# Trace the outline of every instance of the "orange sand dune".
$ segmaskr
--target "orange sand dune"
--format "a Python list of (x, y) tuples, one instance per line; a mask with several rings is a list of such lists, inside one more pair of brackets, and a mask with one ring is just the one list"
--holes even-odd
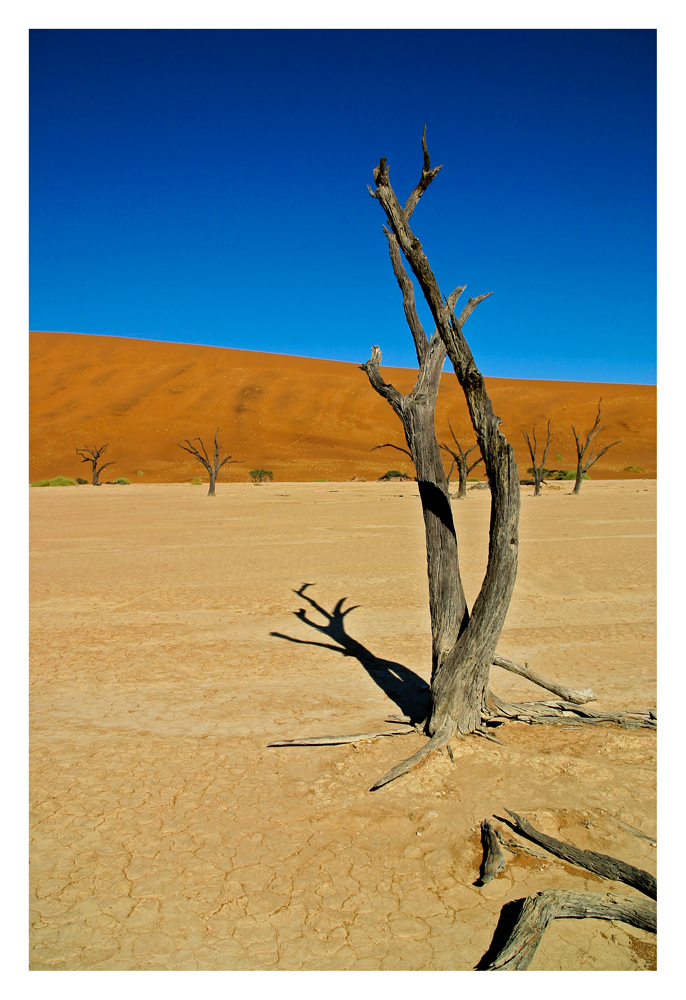
[[(223, 451), (244, 462), (223, 467), (220, 481), (248, 481), (250, 468), (272, 469), (276, 481), (375, 479), (389, 468), (412, 472), (410, 460), (396, 450), (370, 451), (374, 446), (388, 441), (404, 447), (402, 428), (387, 403), (372, 390), (365, 374), (355, 364), (221, 348), (68, 333), (32, 332), (30, 336), (30, 480), (60, 475), (89, 477), (75, 452), (77, 445), (109, 443), (107, 458), (116, 461), (105, 477), (125, 476), (136, 482), (183, 482), (205, 471), (176, 445), (200, 435), (208, 447), (218, 425)], [(593, 479), (656, 478), (656, 386), (486, 378), (488, 389), (508, 440), (514, 444), (521, 475), (531, 463), (520, 430), (536, 425), (540, 440), (549, 417), (553, 433), (547, 466), (555, 468), (576, 468), (572, 423), (585, 432), (593, 425), (598, 398), (602, 396), (604, 429), (596, 439), (599, 445), (622, 439), (590, 472)], [(437, 412), (438, 440), (449, 441), (448, 418), (464, 447), (475, 442), (466, 406), (454, 373), (443, 374)], [(409, 391), (416, 376), (411, 369), (383, 368), (384, 377), (402, 391)], [(622, 471), (629, 465), (643, 468), (643, 473)]]

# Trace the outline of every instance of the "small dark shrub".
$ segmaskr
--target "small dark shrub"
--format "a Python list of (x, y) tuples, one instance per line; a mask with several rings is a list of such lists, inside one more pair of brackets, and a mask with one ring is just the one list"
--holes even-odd
[(273, 473), (271, 470), (255, 469), (250, 471), (250, 475), (252, 478), (254, 484), (256, 485), (265, 481), (273, 481)]
[(79, 485), (87, 485), (89, 480), (85, 480), (87, 479), (81, 477), (77, 477), (76, 480), (76, 484)]
[(400, 480), (405, 481), (410, 479), (410, 476), (404, 473), (397, 470), (390, 470), (386, 472), (386, 473), (379, 477), (379, 481)]

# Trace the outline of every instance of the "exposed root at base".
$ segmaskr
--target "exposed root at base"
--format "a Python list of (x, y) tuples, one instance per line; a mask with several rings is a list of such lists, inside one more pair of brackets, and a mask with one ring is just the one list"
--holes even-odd
[(422, 762), (430, 755), (448, 744), (455, 731), (453, 726), (445, 726), (439, 730), (428, 740), (426, 744), (411, 756), (397, 765), (375, 782), (369, 791), (374, 791), (393, 780), (405, 774)]

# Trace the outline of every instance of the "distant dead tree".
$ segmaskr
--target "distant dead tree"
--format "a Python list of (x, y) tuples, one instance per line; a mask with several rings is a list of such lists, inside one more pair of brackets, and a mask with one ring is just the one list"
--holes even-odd
[(214, 443), (214, 453), (212, 461), (208, 455), (202, 440), (198, 436), (195, 440), (199, 442), (202, 452), (192, 444), (190, 440), (186, 439), (186, 444), (178, 444), (179, 447), (195, 457), (205, 468), (209, 475), (210, 483), (208, 492), (208, 496), (215, 496), (215, 485), (218, 473), (223, 466), (228, 462), (231, 464), (240, 464), (241, 460), (232, 460), (230, 455), (225, 457), (220, 463), (219, 458), (219, 450), (221, 447), (217, 440), (219, 427), (215, 430)]
[(100, 486), (99, 477), (100, 473), (108, 466), (117, 463), (114, 461), (107, 462), (98, 466), (98, 460), (108, 447), (107, 443), (98, 447), (88, 447), (76, 448), (76, 452), (81, 458), (82, 462), (90, 462), (92, 465), (92, 486)]
[(479, 445), (475, 444), (466, 451), (463, 450), (460, 442), (455, 435), (449, 420), (448, 421), (449, 428), (454, 441), (457, 447), (457, 452), (444, 443), (439, 446), (449, 453), (454, 460), (447, 478), (449, 484), (453, 470), (457, 464), (459, 479), (459, 484), (457, 496), (458, 499), (465, 498), (467, 489), (467, 479), (470, 472), (484, 459), (480, 456), (470, 466), (468, 463), (468, 457)]
[(546, 469), (545, 464), (547, 453), (551, 439), (550, 424), (550, 420), (548, 420), (547, 429), (547, 438), (540, 464), (537, 464), (537, 442), (535, 426), (532, 429), (532, 433), (533, 443), (527, 431), (522, 431), (528, 447), (532, 462), (532, 472), (534, 477), (533, 484), (535, 487), (535, 496), (540, 495), (541, 489), (541, 482), (544, 481)]
[[(602, 396), (598, 402), (598, 409), (595, 421), (593, 426), (587, 435), (585, 444), (582, 446), (579, 436), (574, 426), (572, 426), (576, 444), (577, 456), (577, 467), (575, 484), (571, 495), (578, 495), (584, 475), (590, 467), (612, 447), (621, 442), (621, 439), (610, 444), (601, 449), (595, 454), (589, 450), (592, 440), (605, 427), (600, 425), (601, 406)], [(589, 451), (588, 459), (584, 458)]]

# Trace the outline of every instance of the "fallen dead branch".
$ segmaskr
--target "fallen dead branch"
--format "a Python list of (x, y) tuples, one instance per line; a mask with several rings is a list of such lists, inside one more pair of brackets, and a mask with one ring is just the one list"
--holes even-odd
[[(589, 918), (619, 920), (641, 929), (655, 933), (657, 929), (657, 915), (656, 902), (649, 900), (586, 892), (580, 893), (563, 890), (544, 890), (527, 898), (508, 904), (509, 912), (501, 911), (501, 918), (491, 946), (476, 968), (493, 971), (525, 970), (529, 967), (544, 932), (552, 920), (559, 918)], [(506, 930), (502, 923), (513, 925), (503, 945), (498, 941), (505, 936)]]
[(657, 898), (657, 883), (655, 877), (643, 870), (607, 855), (591, 851), (582, 850), (567, 843), (548, 836), (537, 830), (523, 818), (513, 811), (506, 809), (507, 813), (513, 818), (515, 831), (533, 841), (561, 859), (614, 881), (620, 881), (635, 888), (653, 899)]

